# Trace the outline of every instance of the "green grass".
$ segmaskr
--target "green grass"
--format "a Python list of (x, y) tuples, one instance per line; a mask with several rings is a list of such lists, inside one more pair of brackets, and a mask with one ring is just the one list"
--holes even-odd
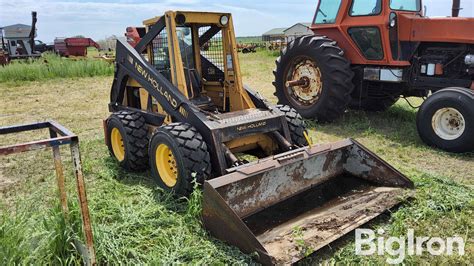
[(14, 61), (10, 64), (0, 68), (0, 82), (20, 83), (27, 81), (40, 81), (58, 78), (77, 78), (112, 75), (114, 70), (113, 65), (104, 61), (89, 59), (80, 59), (76, 60), (63, 58), (53, 54), (44, 54), (42, 58), (38, 59), (32, 59), (25, 61)]
[[(107, 105), (112, 77), (76, 78), (28, 82), (12, 87), (0, 83), (0, 96), (4, 100), (0, 106), (0, 126), (46, 119), (55, 119), (79, 135), (97, 255), (100, 264), (248, 264), (253, 262), (251, 257), (213, 238), (203, 229), (199, 218), (201, 193), (197, 190), (189, 202), (175, 198), (158, 188), (148, 172), (134, 174), (123, 171), (109, 156), (103, 141), (102, 119), (108, 116)], [(416, 182), (416, 197), (364, 227), (384, 228), (387, 236), (404, 236), (411, 227), (417, 236), (448, 237), (459, 235), (466, 239), (466, 256), (418, 256), (407, 257), (405, 264), (470, 264), (474, 259), (473, 227), (474, 205), (474, 154), (454, 155), (425, 146), (417, 135), (415, 123), (416, 112), (401, 100), (385, 113), (348, 112), (337, 122), (330, 124), (318, 124), (310, 122), (310, 135), (318, 144), (353, 137)], [(58, 204), (51, 152), (33, 152), (0, 158), (0, 265), (28, 264), (81, 264), (81, 259), (73, 244), (75, 239), (82, 239), (74, 179), (70, 169), (69, 151), (63, 147), (62, 152), (66, 173), (70, 219), (68, 223), (64, 223)], [(275, 57), (263, 52), (240, 55), (244, 81), (274, 102), (271, 71), (274, 67)], [(354, 254), (354, 233), (342, 239), (302, 263), (367, 264), (384, 264), (386, 256), (361, 257)], [(17, 137), (13, 136), (0, 137), (0, 146), (38, 136), (32, 135)]]

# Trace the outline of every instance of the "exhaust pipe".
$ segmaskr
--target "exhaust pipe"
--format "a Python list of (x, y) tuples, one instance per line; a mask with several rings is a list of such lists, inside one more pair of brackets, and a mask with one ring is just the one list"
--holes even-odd
[(32, 11), (32, 21), (31, 30), (29, 34), (30, 44), (31, 48), (31, 52), (33, 55), (35, 48), (35, 44), (34, 40), (36, 32), (37, 14), (37, 12), (36, 11)]
[(205, 227), (216, 237), (230, 244), (238, 247), (245, 253), (258, 253), (257, 260), (265, 265), (276, 264), (293, 264), (309, 254), (318, 250), (369, 221), (398, 204), (405, 198), (410, 196), (413, 184), (409, 179), (353, 139), (342, 141), (324, 145), (303, 148), (277, 155), (272, 158), (263, 159), (255, 163), (230, 169), (229, 174), (205, 182), (203, 193), (203, 207), (202, 216)]
[(452, 13), (452, 17), (458, 17), (459, 15), (460, 9), (461, 11), (460, 2), (462, 0), (453, 0)]

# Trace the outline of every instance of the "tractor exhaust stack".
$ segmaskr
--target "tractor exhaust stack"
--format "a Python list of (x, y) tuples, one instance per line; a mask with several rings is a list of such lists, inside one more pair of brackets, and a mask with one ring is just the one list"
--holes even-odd
[(303, 148), (278, 155), (268, 159), (264, 159), (256, 163), (231, 169), (230, 174), (204, 182), (203, 221), (205, 226), (214, 236), (240, 248), (243, 252), (250, 253), (255, 252), (259, 254), (258, 260), (265, 264), (285, 264), (294, 263), (311, 253), (318, 250), (398, 204), (404, 198), (408, 197), (413, 184), (409, 179), (371, 152), (355, 141), (350, 139), (330, 144)]
[(461, 5), (460, 1), (462, 0), (453, 0), (452, 13), (452, 17), (458, 17), (459, 15), (459, 13), (461, 9), (460, 5)]

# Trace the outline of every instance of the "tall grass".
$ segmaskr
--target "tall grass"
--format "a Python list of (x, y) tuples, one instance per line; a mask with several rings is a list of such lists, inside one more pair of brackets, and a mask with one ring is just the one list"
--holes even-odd
[(0, 82), (11, 82), (16, 83), (26, 81), (40, 81), (57, 78), (76, 78), (112, 75), (114, 70), (113, 64), (108, 63), (104, 61), (92, 59), (86, 59), (74, 60), (60, 57), (54, 54), (45, 54), (39, 59), (32, 59), (25, 61), (14, 61), (10, 64), (0, 68)]

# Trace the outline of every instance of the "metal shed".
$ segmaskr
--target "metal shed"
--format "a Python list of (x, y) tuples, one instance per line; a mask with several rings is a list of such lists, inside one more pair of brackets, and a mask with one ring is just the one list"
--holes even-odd
[(312, 35), (314, 34), (311, 30), (310, 28), (312, 24), (313, 23), (296, 23), (296, 24), (284, 30), (285, 37), (287, 42), (289, 42), (293, 40), (298, 37), (306, 35)]
[(268, 31), (263, 34), (262, 35), (262, 41), (284, 41), (285, 39), (285, 32), (286, 28), (275, 28), (273, 29)]

